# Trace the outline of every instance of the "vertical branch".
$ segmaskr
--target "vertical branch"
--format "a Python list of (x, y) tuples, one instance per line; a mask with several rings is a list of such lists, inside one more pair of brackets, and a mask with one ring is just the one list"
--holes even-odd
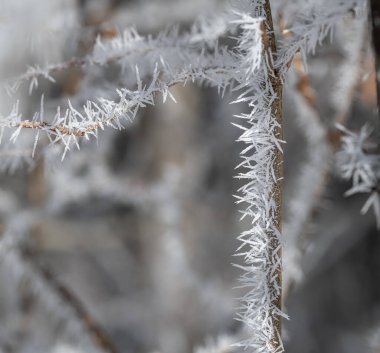
[(281, 320), (284, 315), (281, 310), (282, 305), (282, 278), (281, 223), (282, 185), (283, 173), (282, 169), (283, 157), (281, 148), (282, 138), (282, 80), (274, 65), (277, 54), (271, 11), (269, 0), (257, 0), (254, 4), (254, 17), (246, 19), (239, 46), (242, 57), (242, 71), (244, 75), (242, 85), (245, 89), (236, 102), (247, 102), (252, 111), (248, 114), (241, 114), (236, 117), (244, 120), (246, 126), (237, 125), (243, 132), (238, 141), (249, 145), (240, 153), (243, 161), (239, 166), (245, 170), (237, 176), (247, 182), (238, 190), (241, 194), (238, 201), (246, 205), (242, 218), (249, 217), (251, 225), (249, 229), (241, 233), (239, 238), (242, 242), (239, 255), (244, 256), (245, 266), (241, 267), (245, 272), (241, 279), (245, 288), (251, 289), (242, 299), (244, 309), (241, 314), (242, 319), (247, 326), (253, 330), (252, 336), (244, 346), (253, 348), (255, 352), (276, 353), (283, 352), (281, 336)]
[(370, 3), (371, 8), (372, 28), (372, 39), (374, 51), (375, 58), (376, 72), (377, 98), (377, 102), (379, 118), (380, 120), (380, 111), (379, 107), (380, 101), (380, 48), (380, 2), (377, 0), (371, 0)]
[[(274, 92), (274, 98), (269, 107), (271, 113), (276, 122), (274, 134), (277, 140), (283, 141), (283, 132), (282, 87), (283, 87), (280, 75), (276, 70), (274, 66), (274, 61), (277, 56), (277, 51), (271, 9), (269, 0), (265, 0), (264, 7), (266, 21), (265, 22), (265, 28), (263, 46), (264, 44), (264, 54), (268, 63), (269, 84)], [(273, 299), (273, 305), (277, 310), (270, 313), (272, 317), (274, 330), (271, 342), (271, 352), (277, 352), (282, 351), (281, 334), (281, 320), (282, 298), (282, 253), (280, 241), (276, 235), (273, 233), (270, 242), (270, 247), (269, 256), (271, 260), (271, 265), (276, 269), (275, 283), (270, 282), (268, 287), (273, 287), (278, 294)], [(274, 184), (272, 192), (273, 198), (275, 202), (275, 212), (274, 216), (275, 226), (280, 233), (282, 226), (282, 199), (283, 161), (283, 153), (277, 145), (274, 156)]]

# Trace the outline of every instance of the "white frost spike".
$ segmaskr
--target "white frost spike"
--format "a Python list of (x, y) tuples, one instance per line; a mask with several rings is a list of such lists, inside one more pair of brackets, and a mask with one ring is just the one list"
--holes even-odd
[(172, 100), (173, 102), (177, 103), (177, 102), (174, 96), (170, 91), (169, 88), (167, 91), (169, 96)]
[(135, 67), (136, 73), (136, 77), (137, 87), (138, 91), (142, 91), (142, 82), (140, 76), (139, 70), (137, 64)]
[(264, 18), (254, 18), (245, 13), (238, 13), (237, 11), (236, 15), (240, 17), (232, 22), (239, 24), (243, 31), (239, 39), (239, 45), (238, 49), (241, 54), (241, 60), (242, 62), (240, 66), (243, 69), (241, 73), (242, 75), (246, 75), (247, 78), (252, 76), (260, 66), (262, 58), (262, 32), (260, 27)]
[(380, 229), (380, 196), (378, 192), (372, 192), (370, 196), (367, 200), (362, 209), (361, 212), (363, 214), (367, 213), (368, 211), (371, 207), (373, 208), (376, 219), (377, 224), (377, 228)]
[(32, 152), (32, 158), (34, 158), (35, 154), (35, 152), (37, 145), (39, 137), (39, 135), (40, 131), (38, 131), (35, 137), (35, 139)]
[(44, 94), (42, 94), (40, 104), (40, 111), (39, 115), (41, 123), (43, 120), (44, 122)]

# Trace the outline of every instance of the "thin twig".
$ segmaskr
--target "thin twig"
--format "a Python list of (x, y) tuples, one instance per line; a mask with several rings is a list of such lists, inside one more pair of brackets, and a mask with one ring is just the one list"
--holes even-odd
[(61, 135), (72, 136), (83, 137), (87, 134), (93, 133), (101, 127), (101, 123), (93, 123), (93, 125), (88, 127), (79, 129), (80, 128), (70, 128), (63, 125), (53, 125), (46, 122), (35, 121), (23, 120), (23, 121), (15, 123), (15, 127), (18, 127), (28, 129), (44, 130), (54, 134), (55, 135)]
[[(266, 16), (265, 29), (263, 41), (264, 49), (264, 54), (268, 59), (268, 71), (270, 84), (274, 90), (275, 98), (271, 104), (270, 109), (277, 123), (274, 133), (276, 138), (281, 141), (283, 140), (283, 129), (282, 125), (283, 121), (282, 98), (282, 81), (280, 75), (274, 67), (274, 61), (277, 55), (276, 39), (274, 34), (274, 30), (271, 9), (269, 0), (266, 0), (264, 4), (265, 18)], [(274, 217), (276, 227), (281, 233), (282, 225), (282, 208), (283, 152), (276, 147), (274, 165), (275, 183), (272, 191), (274, 200), (276, 205)], [(280, 314), (282, 306), (282, 265), (277, 267), (276, 280), (277, 283), (269, 283), (270, 287), (275, 286), (279, 288), (280, 294), (274, 300), (274, 305), (279, 311), (270, 313), (272, 317), (274, 329), (273, 336), (271, 340), (271, 351), (276, 352), (281, 351), (281, 316)], [(270, 253), (270, 258), (282, 260), (282, 249), (279, 239), (274, 235), (272, 235), (270, 247), (274, 253)]]
[[(6, 248), (6, 253), (14, 252), (18, 262), (25, 270), (27, 274), (33, 274), (38, 283), (49, 290), (50, 293), (62, 304), (64, 303), (73, 313), (78, 321), (86, 331), (94, 344), (103, 352), (108, 353), (117, 353), (117, 350), (113, 344), (108, 338), (107, 335), (101, 326), (100, 326), (73, 292), (57, 280), (53, 274), (44, 266), (36, 262), (34, 254), (29, 247), (25, 245), (7, 238), (8, 236), (3, 234), (3, 227), (0, 227), (0, 243), (3, 242), (2, 246)], [(7, 244), (7, 239), (10, 240), (10, 244)]]
[(68, 306), (72, 308), (76, 315), (92, 338), (94, 343), (103, 351), (109, 353), (117, 353), (117, 349), (107, 336), (104, 330), (87, 310), (76, 295), (67, 287), (60, 283), (54, 275), (44, 266), (33, 261), (33, 254), (31, 250), (27, 248), (23, 248), (21, 253), (25, 261), (31, 263), (42, 279), (56, 294)]

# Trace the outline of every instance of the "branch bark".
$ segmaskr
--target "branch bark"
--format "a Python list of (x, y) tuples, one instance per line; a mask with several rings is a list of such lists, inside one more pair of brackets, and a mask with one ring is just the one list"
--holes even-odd
[[(283, 86), (280, 74), (275, 68), (274, 62), (277, 56), (277, 50), (271, 9), (270, 0), (265, 0), (264, 9), (266, 19), (264, 23), (265, 27), (264, 36), (264, 55), (266, 56), (268, 64), (269, 82), (273, 89), (275, 97), (271, 104), (270, 109), (273, 116), (277, 123), (274, 133), (275, 137), (279, 140), (283, 140), (283, 120), (282, 97), (282, 92)], [(277, 310), (270, 313), (272, 318), (274, 331), (272, 336), (270, 349), (273, 353), (282, 351), (282, 342), (281, 338), (282, 322), (281, 312), (282, 306), (282, 250), (280, 242), (276, 235), (272, 233), (270, 245), (271, 250), (270, 257), (273, 266), (275, 261), (281, 261), (277, 269), (276, 278), (276, 283), (269, 283), (270, 288), (277, 287), (280, 292), (278, 296), (273, 299), (273, 305)], [(282, 218), (283, 164), (283, 152), (276, 147), (274, 165), (275, 183), (272, 191), (274, 200), (276, 205), (274, 218), (275, 220), (275, 225), (280, 233), (282, 229)]]

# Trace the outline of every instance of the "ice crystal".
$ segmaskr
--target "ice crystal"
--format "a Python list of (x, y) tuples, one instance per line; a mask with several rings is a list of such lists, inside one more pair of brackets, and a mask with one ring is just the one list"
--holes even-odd
[(340, 150), (337, 154), (337, 162), (339, 171), (342, 178), (352, 181), (352, 187), (344, 195), (349, 196), (360, 193), (368, 193), (369, 196), (362, 209), (362, 213), (367, 213), (370, 208), (372, 208), (376, 217), (377, 222), (377, 226), (380, 230), (380, 195), (379, 191), (380, 169), (380, 157), (378, 153), (378, 146), (370, 141), (371, 129), (365, 124), (358, 133), (353, 132), (341, 126), (338, 127), (343, 133), (342, 142), (342, 146)]

